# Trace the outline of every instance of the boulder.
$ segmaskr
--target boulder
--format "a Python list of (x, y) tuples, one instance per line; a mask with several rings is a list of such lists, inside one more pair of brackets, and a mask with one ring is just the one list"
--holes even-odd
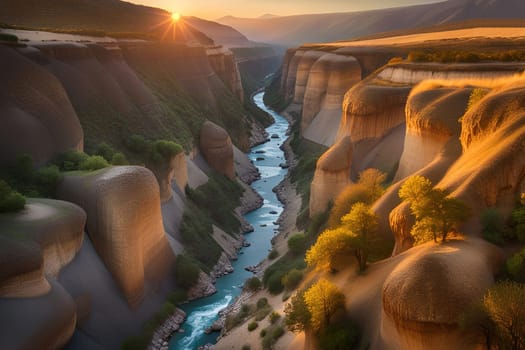
[(309, 203), (310, 217), (325, 211), (329, 202), (335, 198), (347, 185), (351, 183), (350, 176), (350, 171), (352, 159), (352, 143), (350, 137), (347, 136), (339, 141), (321, 156), (317, 162), (316, 168), (313, 180), (311, 184), (310, 201)]
[(224, 129), (209, 121), (208, 121), (203, 124), (200, 135), (200, 149), (206, 161), (210, 166), (211, 168), (224, 175), (232, 179), (235, 179), (233, 155), (233, 146), (229, 135)]
[(159, 187), (153, 173), (144, 167), (133, 166), (109, 167), (92, 173), (84, 173), (67, 175), (58, 190), (59, 197), (75, 203), (82, 207), (88, 213), (87, 230), (97, 252), (123, 293), (129, 305), (134, 308), (141, 303), (144, 293), (144, 279), (159, 280), (164, 277), (174, 258), (163, 228), (160, 204)]

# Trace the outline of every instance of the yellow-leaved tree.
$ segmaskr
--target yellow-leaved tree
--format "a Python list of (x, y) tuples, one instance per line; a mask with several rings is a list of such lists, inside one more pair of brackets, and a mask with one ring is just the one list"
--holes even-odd
[(314, 331), (318, 331), (329, 325), (332, 317), (337, 311), (344, 308), (345, 300), (345, 296), (336, 285), (324, 279), (321, 279), (309, 288), (304, 294), (304, 301), (310, 314), (310, 319), (309, 323)]

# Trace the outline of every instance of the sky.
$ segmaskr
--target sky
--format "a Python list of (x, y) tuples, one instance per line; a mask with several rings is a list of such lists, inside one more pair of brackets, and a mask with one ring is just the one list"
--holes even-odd
[(177, 12), (187, 16), (195, 16), (213, 20), (228, 15), (232, 15), (238, 17), (257, 17), (265, 14), (288, 15), (314, 13), (347, 12), (392, 7), (412, 5), (434, 2), (439, 0), (127, 0), (134, 3), (163, 8), (172, 12)]

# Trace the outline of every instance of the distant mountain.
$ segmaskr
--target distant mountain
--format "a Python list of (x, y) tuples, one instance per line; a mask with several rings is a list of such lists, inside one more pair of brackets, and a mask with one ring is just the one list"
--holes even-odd
[(229, 26), (225, 25), (219, 23), (198, 18), (199, 17), (190, 17), (184, 16), (183, 20), (188, 23), (193, 27), (202, 32), (206, 34), (217, 43), (227, 46), (234, 47), (240, 47), (253, 46), (253, 44), (242, 34), (240, 32)]
[(266, 19), (279, 17), (278, 15), (270, 14), (265, 14), (258, 17), (258, 18), (262, 19)]
[(252, 19), (227, 16), (219, 20), (219, 22), (233, 27), (245, 35), (251, 40), (276, 44), (291, 45), (297, 45), (309, 42), (324, 42), (345, 40), (376, 33), (405, 29), (434, 26), (474, 19), (500, 19), (525, 18), (525, 1), (521, 0), (449, 0), (444, 2), (423, 5), (357, 12), (287, 16), (272, 18), (260, 18)]
[(173, 26), (170, 13), (161, 9), (133, 4), (127, 2), (116, 0), (0, 0), (0, 23), (32, 28), (60, 30), (72, 30), (137, 33), (152, 34), (159, 37), (167, 37), (172, 36), (187, 42), (198, 42), (204, 44), (218, 43), (227, 45), (246, 46), (250, 43), (247, 38), (234, 29), (225, 25), (192, 17), (184, 17), (178, 22), (182, 25)]

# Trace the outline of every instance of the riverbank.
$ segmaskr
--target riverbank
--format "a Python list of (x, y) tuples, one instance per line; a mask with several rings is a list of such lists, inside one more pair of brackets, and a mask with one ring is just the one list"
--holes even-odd
[[(286, 134), (289, 138), (279, 147), (284, 153), (287, 167), (289, 171), (286, 176), (272, 191), (276, 194), (278, 199), (283, 205), (283, 211), (276, 222), (279, 225), (278, 232), (272, 239), (272, 248), (278, 251), (280, 257), (288, 252), (288, 237), (293, 233), (297, 231), (296, 222), (301, 206), (302, 201), (301, 196), (297, 193), (295, 185), (291, 184), (290, 172), (297, 164), (297, 160), (290, 144), (291, 140), (290, 135), (293, 122), (293, 117), (289, 114), (285, 112), (280, 114), (287, 119), (289, 123), (289, 127)], [(205, 347), (199, 349), (205, 350), (236, 349), (243, 344), (260, 344), (261, 339), (258, 331), (254, 331), (250, 332), (244, 324), (235, 328), (229, 332), (224, 332), (223, 328), (225, 321), (228, 316), (239, 312), (243, 304), (254, 304), (261, 298), (266, 298), (270, 307), (281, 315), (284, 315), (282, 295), (272, 295), (268, 291), (263, 289), (256, 292), (245, 290), (237, 298), (227, 309), (221, 311), (219, 320), (213, 326), (214, 330), (221, 329), (221, 333), (218, 338), (218, 342), (214, 345), (209, 344)], [(276, 261), (265, 258), (257, 266), (256, 276), (262, 280), (265, 270)], [(295, 337), (292, 333), (287, 333), (280, 338), (278, 343), (280, 347), (287, 348), (294, 341)], [(258, 328), (263, 329), (270, 325), (268, 319), (261, 321)], [(242, 339), (243, 343), (239, 343), (239, 339)]]

